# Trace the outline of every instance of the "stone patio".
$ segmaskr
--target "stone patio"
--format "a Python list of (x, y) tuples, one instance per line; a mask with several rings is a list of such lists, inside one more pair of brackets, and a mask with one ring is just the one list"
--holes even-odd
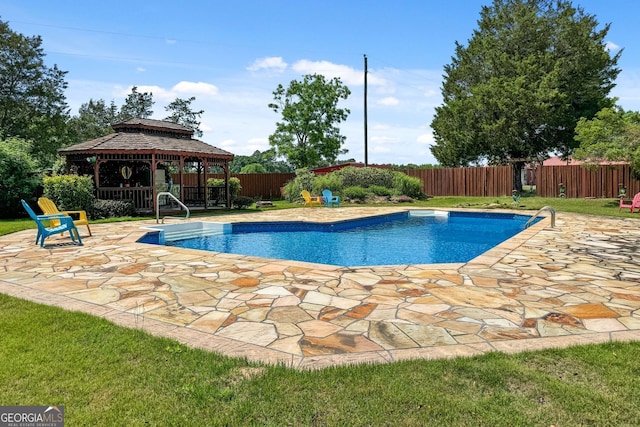
[[(558, 213), (554, 229), (547, 218), (467, 264), (405, 265), (353, 268), (225, 254), (136, 243), (154, 221), (92, 224), (93, 237), (80, 230), (85, 246), (72, 246), (68, 237), (50, 237), (44, 250), (34, 245), (35, 230), (27, 230), (0, 237), (0, 292), (24, 299), (101, 316), (117, 324), (176, 339), (182, 343), (231, 356), (306, 369), (357, 363), (382, 363), (411, 359), (428, 359), (475, 355), (491, 351), (511, 352), (612, 341), (640, 340), (640, 219)], [(226, 222), (280, 220), (331, 221), (401, 211), (404, 207), (347, 207), (331, 209), (303, 208), (194, 219)]]

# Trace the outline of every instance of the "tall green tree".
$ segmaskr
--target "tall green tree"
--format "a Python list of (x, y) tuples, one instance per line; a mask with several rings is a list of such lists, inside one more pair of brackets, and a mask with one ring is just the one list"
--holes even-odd
[(572, 157), (577, 160), (584, 160), (589, 164), (597, 164), (603, 161), (619, 161), (630, 162), (635, 178), (640, 178), (640, 112), (629, 111), (625, 112), (621, 107), (603, 108), (591, 119), (582, 118), (575, 127), (575, 140), (581, 144)]
[(29, 200), (33, 194), (40, 178), (34, 171), (37, 166), (36, 162), (31, 154), (31, 149), (29, 141), (13, 137), (5, 140), (0, 139), (0, 218), (14, 218), (24, 211), (20, 203), (20, 199), (24, 199)]
[(232, 173), (241, 173), (245, 167), (249, 165), (258, 164), (264, 167), (265, 172), (271, 173), (278, 172), (292, 172), (293, 170), (290, 164), (281, 160), (278, 160), (275, 148), (271, 148), (262, 152), (257, 149), (251, 156), (235, 155), (229, 166)]
[(155, 102), (153, 100), (153, 94), (150, 92), (139, 93), (137, 86), (133, 86), (130, 94), (126, 97), (125, 101), (120, 110), (118, 116), (118, 121), (125, 121), (134, 118), (148, 118), (152, 116), (153, 112), (153, 106)]
[(79, 114), (72, 117), (69, 121), (69, 126), (73, 133), (74, 137), (74, 143), (77, 143), (101, 137), (113, 132), (110, 124), (115, 123), (118, 109), (113, 100), (108, 107), (103, 99), (95, 101), (91, 98), (89, 102), (82, 104), (79, 110)]
[(445, 78), (442, 89), (443, 105), (437, 108), (432, 124), (435, 140), (432, 152), (443, 166), (463, 166), (478, 162), (514, 165), (514, 188), (521, 190), (520, 174), (525, 163), (531, 159), (543, 157), (554, 151), (564, 155), (570, 154), (577, 145), (573, 137), (576, 124), (581, 117), (591, 118), (601, 109), (615, 103), (608, 95), (620, 70), (616, 67), (621, 51), (612, 57), (606, 48), (605, 39), (610, 26), (599, 29), (596, 18), (568, 1), (534, 0), (494, 0), (492, 6), (483, 6), (477, 28), (466, 46), (457, 43), (452, 63), (445, 66)]
[(276, 123), (276, 130), (269, 138), (270, 145), (275, 148), (278, 155), (283, 157), (296, 168), (312, 167), (335, 162), (338, 156), (348, 151), (342, 148), (346, 138), (340, 134), (339, 123), (346, 120), (350, 111), (345, 108), (338, 108), (338, 102), (342, 99), (347, 99), (351, 92), (337, 77), (327, 81), (324, 76), (317, 74), (304, 76), (302, 81), (293, 80), (286, 89), (280, 84), (273, 93), (275, 101), (268, 106), (275, 112), (281, 114), (282, 120)]
[(0, 136), (6, 138), (18, 138), (30, 141), (31, 154), (38, 162), (40, 167), (47, 167), (54, 163), (57, 153), (57, 149), (69, 143), (67, 124), (69, 110), (64, 93), (67, 86), (65, 79), (66, 72), (58, 69), (56, 64), (50, 67), (45, 64), (41, 36), (27, 36), (14, 32), (5, 21), (0, 21)]
[(194, 111), (192, 110), (191, 103), (197, 98), (191, 97), (188, 99), (175, 98), (175, 100), (165, 107), (165, 110), (171, 114), (164, 119), (164, 120), (179, 124), (194, 131), (194, 133), (197, 137), (201, 137), (203, 133), (200, 129), (200, 117), (204, 112), (204, 110)]

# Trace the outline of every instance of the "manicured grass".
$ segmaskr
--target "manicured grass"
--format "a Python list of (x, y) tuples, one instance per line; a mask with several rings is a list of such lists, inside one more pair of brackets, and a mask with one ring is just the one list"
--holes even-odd
[(110, 426), (115, 425), (173, 425), (177, 426), (230, 425), (328, 425), (332, 426), (355, 425), (449, 426), (454, 425), (635, 425), (640, 417), (640, 388), (637, 383), (640, 366), (640, 343), (616, 343), (507, 355), (494, 353), (472, 358), (330, 368), (319, 371), (297, 371), (281, 367), (262, 366), (186, 347), (168, 339), (152, 337), (138, 330), (126, 329), (98, 318), (0, 295), (0, 333), (2, 337), (0, 356), (0, 401), (4, 405), (64, 405), (68, 425)]
[[(153, 337), (140, 331), (120, 327), (100, 318), (33, 303), (0, 294), (0, 405), (64, 405), (67, 425), (163, 425), (187, 426), (220, 425), (337, 425), (400, 425), (404, 426), (485, 425), (542, 425), (636, 425), (640, 415), (640, 386), (636, 383), (640, 372), (640, 343), (613, 343), (508, 355), (493, 353), (471, 358), (329, 368), (319, 371), (298, 371), (281, 367), (265, 366), (186, 347), (169, 339)], [(617, 201), (613, 206), (610, 200), (545, 199), (522, 197), (518, 209), (537, 209), (547, 204), (560, 211), (617, 216)], [(512, 207), (510, 198), (433, 198), (418, 205), (437, 207)], [(31, 220), (0, 221), (0, 235), (34, 226)]]

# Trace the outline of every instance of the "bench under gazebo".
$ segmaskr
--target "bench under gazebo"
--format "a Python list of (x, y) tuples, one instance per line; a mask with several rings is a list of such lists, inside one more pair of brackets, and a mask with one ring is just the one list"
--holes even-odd
[[(201, 207), (205, 209), (231, 208), (231, 196), (229, 191), (230, 163), (233, 159), (233, 154), (193, 138), (193, 130), (172, 122), (149, 119), (134, 118), (112, 125), (115, 133), (60, 149), (59, 153), (66, 158), (67, 172), (93, 176), (97, 199), (132, 200), (137, 211), (142, 213), (155, 212), (156, 200), (159, 192), (170, 192), (188, 207)], [(206, 184), (207, 174), (212, 168), (224, 174), (224, 187), (208, 188)], [(183, 186), (183, 175), (186, 171), (197, 174), (197, 185)], [(168, 209), (170, 205), (167, 200), (161, 200), (161, 209)]]

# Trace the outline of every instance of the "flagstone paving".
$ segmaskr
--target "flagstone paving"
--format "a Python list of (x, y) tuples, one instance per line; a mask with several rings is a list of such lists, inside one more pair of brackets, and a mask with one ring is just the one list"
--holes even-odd
[[(350, 268), (200, 251), (136, 243), (154, 221), (92, 224), (93, 237), (82, 235), (85, 246), (72, 246), (68, 237), (50, 237), (44, 250), (34, 245), (36, 230), (27, 230), (0, 237), (0, 292), (24, 299), (97, 315), (125, 326), (176, 339), (182, 343), (231, 356), (307, 369), (355, 363), (382, 363), (418, 358), (427, 359), (474, 355), (492, 351), (510, 352), (621, 340), (640, 340), (640, 219), (604, 217), (559, 213), (553, 229), (548, 218), (468, 263), (428, 265), (406, 265)], [(227, 222), (277, 220), (331, 221), (397, 211), (405, 207), (346, 207), (333, 209), (313, 208), (272, 211), (194, 219)]]

